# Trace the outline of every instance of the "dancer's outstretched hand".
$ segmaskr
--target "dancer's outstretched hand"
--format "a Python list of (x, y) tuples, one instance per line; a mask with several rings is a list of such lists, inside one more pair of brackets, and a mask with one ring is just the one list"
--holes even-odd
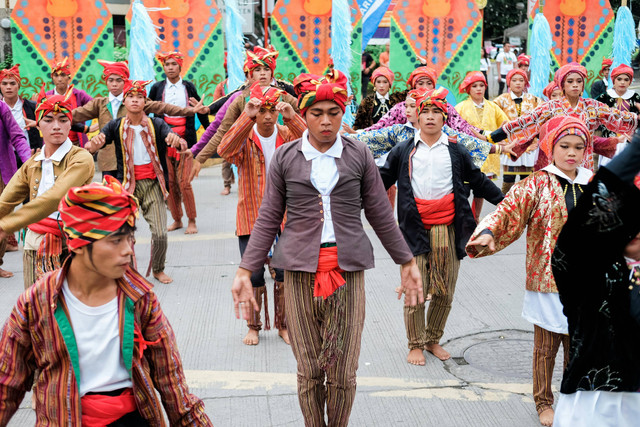
[(232, 293), (236, 318), (240, 319), (240, 310), (242, 310), (242, 318), (246, 320), (250, 320), (251, 310), (259, 311), (260, 309), (255, 299), (251, 282), (251, 271), (239, 267), (234, 278), (231, 291)]
[(405, 294), (404, 302), (406, 306), (414, 306), (418, 304), (424, 303), (425, 299), (424, 298), (423, 287), (421, 275), (414, 258), (412, 260), (402, 265), (401, 270), (401, 281), (400, 292), (398, 292), (398, 299), (400, 299), (401, 295)]

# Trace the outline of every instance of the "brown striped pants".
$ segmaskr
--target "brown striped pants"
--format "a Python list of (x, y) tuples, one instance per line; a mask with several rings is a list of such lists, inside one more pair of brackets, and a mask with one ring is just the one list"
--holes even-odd
[(143, 179), (136, 182), (134, 193), (139, 202), (143, 217), (149, 225), (151, 233), (151, 255), (152, 271), (155, 273), (163, 272), (165, 267), (165, 263), (168, 244), (167, 233), (167, 219), (166, 208), (161, 188), (157, 179)]
[[(8, 241), (8, 237), (4, 239), (0, 240), (0, 266), (3, 265), (3, 258), (5, 254), (7, 246)], [(2, 179), (0, 177), (0, 193), (1, 195), (5, 188), (5, 185)], [(13, 234), (12, 232), (10, 235)]]
[(566, 369), (569, 359), (569, 352), (570, 340), (568, 335), (556, 333), (547, 330), (534, 324), (534, 343), (533, 366), (533, 394), (534, 400), (538, 414), (547, 409), (552, 408), (554, 398), (551, 386), (552, 376), (554, 369), (556, 356), (560, 345), (562, 342), (564, 354), (564, 368)]
[[(448, 247), (446, 253), (446, 264), (448, 269), (445, 295), (433, 293), (426, 316), (426, 328), (425, 324), (425, 303), (404, 307), (404, 318), (409, 350), (422, 349), (428, 344), (438, 343), (443, 335), (445, 326), (451, 309), (460, 263), (455, 250), (455, 232), (453, 226), (448, 226)], [(430, 288), (429, 259), (433, 252), (422, 254), (415, 257), (416, 262), (422, 276), (424, 297), (426, 298)], [(428, 232), (431, 238), (431, 229)]]
[(297, 376), (299, 404), (307, 427), (325, 426), (325, 404), (327, 409), (328, 426), (347, 426), (356, 391), (356, 373), (361, 345), (361, 338), (365, 316), (364, 271), (343, 273), (346, 280), (346, 291), (343, 302), (345, 309), (345, 331), (343, 352), (336, 362), (325, 372), (317, 365), (322, 346), (324, 310), (325, 306), (323, 298), (313, 298), (315, 274), (311, 273), (285, 271), (285, 292), (287, 325), (292, 349), (297, 362), (298, 371)]
[(193, 163), (193, 157), (181, 156), (179, 161), (173, 157), (167, 156), (167, 163), (169, 179), (168, 186), (169, 195), (167, 203), (173, 219), (176, 222), (181, 221), (183, 215), (182, 204), (183, 202), (188, 220), (192, 220), (196, 218), (196, 208), (194, 194), (189, 178)]

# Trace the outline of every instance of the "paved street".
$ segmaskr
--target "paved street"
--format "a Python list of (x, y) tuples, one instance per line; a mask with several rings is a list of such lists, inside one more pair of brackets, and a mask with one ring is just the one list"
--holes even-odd
[[(401, 304), (394, 292), (400, 273), (369, 228), (376, 255), (376, 268), (367, 272), (367, 313), (358, 373), (358, 392), (351, 417), (352, 426), (508, 426), (531, 427), (539, 425), (531, 393), (532, 326), (520, 317), (524, 286), (524, 238), (496, 256), (478, 260), (465, 259), (462, 263), (453, 308), (442, 343), (454, 357), (444, 363), (428, 354), (426, 367), (417, 367), (406, 364), (407, 349)], [(222, 183), (219, 164), (203, 170), (194, 183), (198, 213), (199, 234), (187, 237), (181, 230), (170, 233), (166, 272), (176, 280), (170, 286), (155, 282), (155, 290), (175, 331), (191, 390), (205, 401), (207, 412), (216, 426), (302, 426), (296, 391), (296, 364), (290, 348), (278, 337), (276, 330), (261, 332), (259, 346), (249, 348), (240, 342), (246, 331), (245, 323), (234, 318), (230, 291), (231, 280), (240, 259), (237, 240), (234, 235), (237, 186), (233, 187), (231, 196), (219, 196)], [(21, 252), (6, 254), (3, 267), (16, 273), (12, 279), (0, 279), (0, 318), (6, 318), (23, 287)], [(145, 271), (149, 258), (149, 230), (144, 220), (139, 220), (136, 249), (140, 270)], [(29, 393), (9, 426), (33, 426), (35, 418)], [(269, 303), (273, 304), (271, 278), (268, 279)], [(559, 386), (561, 370), (556, 369), (555, 387)], [(485, 202), (485, 214), (494, 207)]]

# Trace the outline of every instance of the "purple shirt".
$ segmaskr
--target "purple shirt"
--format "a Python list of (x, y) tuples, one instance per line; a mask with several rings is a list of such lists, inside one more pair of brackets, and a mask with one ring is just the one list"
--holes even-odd
[(11, 110), (6, 103), (0, 101), (0, 172), (5, 186), (10, 180), (17, 170), (15, 153), (16, 151), (24, 164), (31, 156), (31, 151), (25, 134), (16, 121), (13, 116)]
[(236, 98), (242, 94), (242, 91), (239, 90), (230, 96), (229, 98), (216, 114), (214, 121), (209, 125), (199, 140), (191, 149), (192, 153), (194, 157), (198, 155), (216, 133), (220, 125), (223, 120), (228, 109), (231, 104)]

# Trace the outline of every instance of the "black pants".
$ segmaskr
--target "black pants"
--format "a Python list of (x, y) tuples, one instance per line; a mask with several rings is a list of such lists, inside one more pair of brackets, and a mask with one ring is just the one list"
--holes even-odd
[[(252, 285), (254, 288), (258, 287), (265, 286), (264, 271), (264, 266), (257, 270), (252, 272), (251, 279)], [(250, 235), (243, 235), (238, 237), (239, 242), (239, 246), (241, 257), (245, 251), (249, 241)], [(284, 270), (275, 268), (276, 275), (275, 280), (277, 282), (284, 282)]]
[(506, 82), (503, 82), (503, 79), (507, 80), (506, 79), (506, 75), (501, 75), (499, 79), (499, 91), (498, 95), (500, 95), (502, 94), (505, 87)]
[[(507, 175), (509, 174), (503, 174), (503, 182), (510, 183), (515, 183), (517, 174)], [(519, 175), (520, 179), (521, 180), (522, 180), (526, 179), (529, 175), (530, 174), (526, 174), (522, 175)]]
[(104, 177), (108, 175), (114, 177), (114, 179), (117, 175), (117, 170), (114, 170), (110, 171), (102, 171), (102, 177), (104, 180)]
[(107, 427), (148, 427), (149, 425), (146, 420), (142, 417), (137, 410), (132, 412), (109, 424)]

